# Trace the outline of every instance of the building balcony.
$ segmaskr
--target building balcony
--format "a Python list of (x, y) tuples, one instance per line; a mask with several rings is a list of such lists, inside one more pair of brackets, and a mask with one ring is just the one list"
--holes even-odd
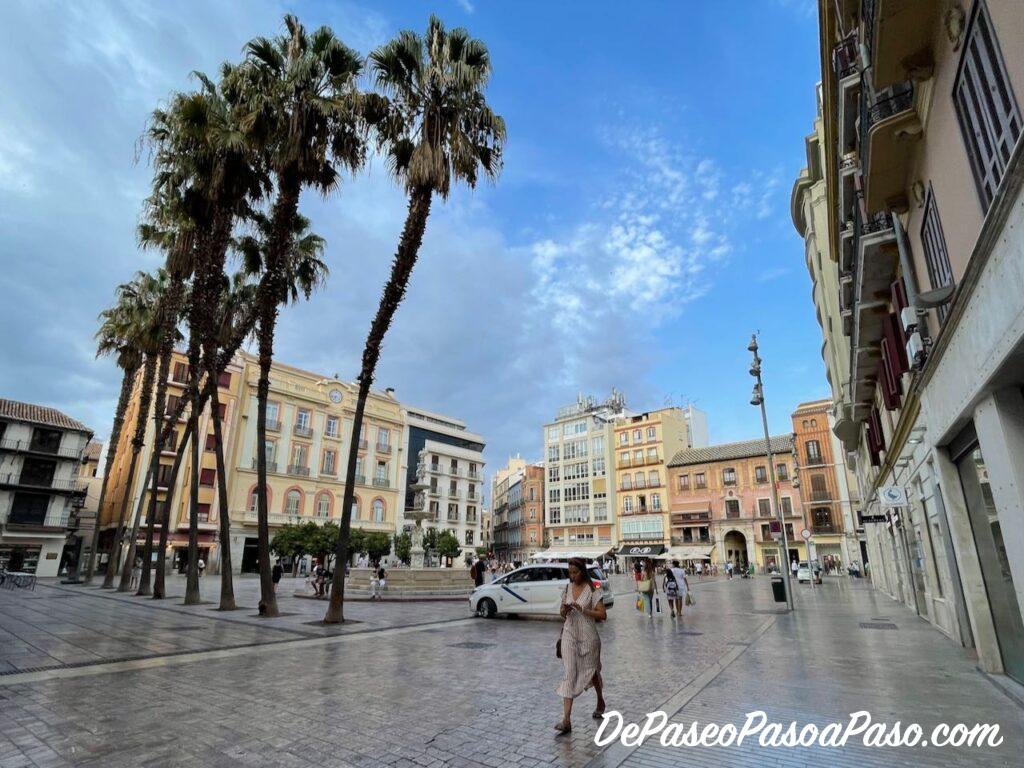
[(361, 474), (355, 474), (355, 483), (358, 485), (367, 485), (367, 479), (365, 475)]
[(710, 546), (716, 543), (715, 538), (711, 536), (703, 537), (696, 537), (687, 538), (681, 535), (672, 535), (670, 539), (671, 546), (702, 545), (706, 545)]
[(366, 450), (368, 447), (368, 441), (365, 439), (360, 439), (358, 442), (358, 449), (362, 450)]
[(458, 523), (460, 519), (459, 515), (456, 511), (455, 513), (448, 513), (446, 518), (448, 522)]
[(673, 525), (678, 525), (705, 522), (711, 521), (711, 514), (709, 510), (708, 512), (672, 513), (671, 516), (671, 521)]
[(6, 487), (14, 489), (39, 490), (45, 490), (55, 492), (81, 494), (85, 493), (87, 486), (85, 481), (78, 478), (63, 479), (29, 476), (24, 474), (16, 475), (12, 473), (0, 474), (0, 487)]
[(468, 479), (472, 480), (476, 480), (478, 481), (482, 479), (482, 476), (480, 472), (473, 470), (468, 470), (467, 475)]
[(375, 452), (379, 454), (390, 454), (392, 447), (390, 443), (385, 443), (377, 442), (375, 445)]
[(921, 80), (929, 78), (935, 65), (932, 47), (938, 15), (944, 4), (931, 0), (862, 0), (862, 13), (866, 47), (868, 51), (872, 83), (876, 90), (884, 89), (910, 77)]
[(48, 533), (63, 534), (68, 526), (70, 518), (70, 512), (64, 509), (49, 510), (42, 514), (15, 509), (11, 509), (6, 518), (0, 517), (0, 527), (4, 532), (15, 533)]
[[(266, 461), (266, 471), (269, 473), (277, 473), (278, 471), (277, 465), (276, 461)], [(253, 458), (251, 464), (253, 471), (258, 469), (258, 458)]]
[(293, 428), (293, 434), (298, 437), (307, 438), (313, 438), (313, 430), (311, 427), (307, 427), (296, 424)]
[(287, 474), (295, 476), (308, 477), (310, 473), (310, 470), (308, 466), (296, 465), (288, 465), (287, 470)]
[[(295, 524), (301, 520), (301, 516), (270, 512), (268, 515), (268, 524), (272, 526), (280, 526), (288, 524)], [(244, 513), (244, 518), (245, 523), (254, 525), (258, 523), (258, 514), (256, 510), (246, 510)], [(235, 512), (232, 517), (242, 516), (243, 513)]]
[(373, 486), (379, 488), (390, 488), (390, 481), (386, 478), (382, 478), (374, 477), (372, 483)]
[(913, 158), (912, 145), (923, 135), (923, 128), (916, 109), (913, 82), (908, 80), (891, 86), (885, 90), (876, 92), (873, 100), (869, 100), (868, 89), (862, 88), (860, 95), (859, 149), (863, 183), (865, 188), (865, 204), (867, 212), (876, 212), (891, 208), (903, 208), (907, 206), (906, 192), (908, 175)]
[(826, 522), (820, 523), (816, 522), (812, 524), (812, 530), (814, 534), (834, 534), (843, 533), (840, 527), (831, 522)]
[(82, 449), (74, 448), (63, 448), (57, 445), (35, 440), (23, 440), (5, 439), (0, 441), (0, 451), (33, 454), (40, 456), (62, 458), (76, 461), (80, 461), (82, 456)]
[(268, 418), (266, 421), (266, 430), (269, 432), (280, 432), (281, 428), (281, 421), (277, 419), (272, 419)]

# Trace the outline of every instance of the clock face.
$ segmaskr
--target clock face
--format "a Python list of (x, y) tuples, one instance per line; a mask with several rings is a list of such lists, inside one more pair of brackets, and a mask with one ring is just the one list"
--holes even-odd
[(342, 402), (342, 392), (338, 389), (332, 389), (329, 394), (330, 400), (336, 404)]

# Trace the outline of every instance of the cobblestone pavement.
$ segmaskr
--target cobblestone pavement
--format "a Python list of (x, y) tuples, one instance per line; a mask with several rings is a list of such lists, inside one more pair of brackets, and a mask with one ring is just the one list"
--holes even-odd
[[(830, 580), (820, 589), (801, 588), (798, 613), (778, 615), (765, 579), (704, 582), (695, 586), (696, 605), (680, 623), (663, 615), (650, 620), (634, 611), (627, 594), (618, 600), (601, 632), (608, 704), (633, 722), (660, 708), (679, 722), (741, 723), (746, 712), (764, 708), (773, 720), (824, 723), (864, 708), (877, 720), (921, 723), (927, 729), (938, 722), (1000, 723), (1005, 741), (1000, 748), (945, 750), (933, 749), (759, 750), (749, 742), (740, 748), (668, 749), (651, 742), (637, 749), (595, 747), (592, 693), (578, 700), (571, 736), (554, 736), (560, 703), (554, 692), (562, 671), (553, 651), (557, 621), (471, 619), (464, 603), (353, 603), (345, 609), (358, 623), (327, 631), (305, 623), (320, 618), (324, 604), (282, 595), (282, 610), (291, 615), (271, 621), (254, 618), (250, 608), (222, 615), (209, 605), (185, 608), (75, 587), (40, 586), (35, 593), (0, 593), (0, 659), (44, 653), (55, 666), (88, 653), (108, 662), (0, 675), (0, 766), (446, 766), (638, 766), (855, 765), (1016, 765), (1024, 743), (1022, 710), (976, 670), (965, 654), (927, 624), (860, 581)], [(254, 603), (255, 581), (239, 581), (240, 603)], [(118, 662), (128, 648), (150, 658)], [(863, 628), (859, 622), (894, 624), (896, 629)], [(205, 578), (204, 595), (216, 593), (215, 579)]]

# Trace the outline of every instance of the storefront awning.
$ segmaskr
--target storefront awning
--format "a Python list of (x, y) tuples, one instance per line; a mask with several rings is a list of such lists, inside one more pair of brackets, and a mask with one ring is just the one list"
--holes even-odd
[(552, 561), (555, 560), (567, 560), (571, 558), (577, 557), (589, 560), (593, 560), (604, 556), (611, 550), (606, 546), (593, 546), (591, 547), (554, 547), (531, 555), (529, 559), (536, 560)]
[(616, 554), (619, 556), (630, 557), (657, 557), (665, 553), (667, 548), (661, 544), (629, 544), (627, 545), (622, 545)]
[(677, 545), (669, 549), (667, 559), (677, 559), (681, 561), (696, 560), (705, 560), (710, 561), (712, 558), (713, 545), (705, 544)]

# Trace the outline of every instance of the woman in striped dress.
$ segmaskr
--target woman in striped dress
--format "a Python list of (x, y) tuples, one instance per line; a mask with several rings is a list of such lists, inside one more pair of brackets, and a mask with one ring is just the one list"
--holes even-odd
[(563, 718), (554, 728), (561, 733), (571, 732), (571, 715), (573, 700), (592, 685), (597, 695), (597, 706), (592, 716), (598, 720), (605, 711), (600, 655), (601, 645), (595, 622), (606, 620), (607, 614), (600, 593), (594, 589), (588, 575), (586, 562), (581, 558), (569, 559), (569, 582), (563, 594), (560, 612), (564, 620), (561, 636), (561, 652), (565, 674), (564, 678), (556, 690), (563, 700)]

